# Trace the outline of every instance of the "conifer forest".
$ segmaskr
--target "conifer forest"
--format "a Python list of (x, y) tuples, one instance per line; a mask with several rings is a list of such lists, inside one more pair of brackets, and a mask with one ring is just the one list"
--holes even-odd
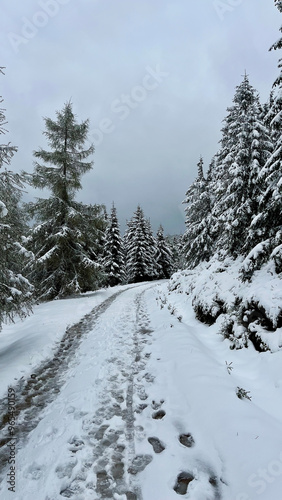
[[(52, 51), (35, 60), (39, 71), (52, 71), (56, 56), (67, 76), (63, 85), (66, 99), (54, 110), (49, 103), (58, 102), (62, 92), (40, 77), (30, 112), (42, 134), (42, 144), (30, 132), (29, 116), (23, 116), (20, 128), (23, 142), (34, 140), (33, 151), (24, 151), (13, 138), (13, 127), (19, 131), (18, 116), (6, 103), (28, 100), (29, 84), (23, 73), (20, 95), (13, 94), (16, 84), (9, 71), (9, 60), (4, 49), (0, 66), (0, 496), (2, 500), (175, 500), (180, 496), (189, 500), (281, 500), (282, 474), (282, 112), (282, 28), (273, 37), (268, 56), (276, 57), (275, 76), (264, 100), (248, 67), (239, 75), (221, 124), (217, 149), (207, 158), (216, 119), (211, 110), (215, 100), (220, 110), (226, 89), (242, 54), (265, 61), (250, 33), (249, 46), (240, 46), (240, 33), (231, 32), (231, 16), (239, 16), (242, 33), (253, 19), (242, 16), (251, 9), (253, 0), (221, 0), (192, 2), (129, 2), (125, 0), (98, 2), (82, 1), (79, 7), (68, 0), (40, 0), (35, 13), (22, 17), (22, 30), (6, 34), (21, 71), (27, 53), (35, 58), (37, 43), (48, 43)], [(72, 97), (67, 94), (79, 71), (78, 58), (87, 57), (89, 66), (79, 78), (79, 92), (86, 93), (97, 60), (110, 75), (109, 82), (97, 71), (92, 97), (101, 111), (113, 79), (125, 77), (139, 63), (133, 39), (145, 45), (145, 34), (152, 45), (145, 74), (138, 73), (139, 85), (113, 99), (110, 113), (93, 129), (93, 117), (75, 90)], [(201, 2), (203, 26), (189, 23), (196, 45), (180, 45), (188, 64), (191, 51), (203, 77), (194, 79), (192, 66), (186, 81), (181, 82), (178, 51), (186, 15), (196, 13)], [(75, 27), (84, 18), (77, 53), (70, 47), (70, 67), (59, 52), (66, 40), (58, 29), (63, 17), (71, 35), (77, 41)], [(223, 32), (227, 43), (222, 48), (222, 65), (199, 55), (207, 43), (211, 56)], [(184, 151), (196, 160), (186, 166), (193, 182), (182, 185), (179, 165)], [(105, 196), (104, 178), (117, 195), (110, 202), (97, 197), (96, 180)], [(203, 43), (202, 32), (211, 28), (205, 20), (212, 10), (215, 29)], [(122, 136), (129, 159), (117, 159)], [(271, 1), (278, 20), (282, 13), (282, 0)], [(230, 39), (235, 36), (239, 46), (233, 61)], [(183, 190), (175, 211), (169, 214), (179, 188)], [(126, 213), (126, 224), (121, 216), (133, 198), (135, 209)], [(266, 43), (268, 30), (267, 17), (264, 32), (255, 33)], [(172, 53), (171, 75), (163, 63)], [(86, 44), (89, 31), (100, 43)], [(189, 114), (184, 106), (186, 89), (190, 100)], [(182, 234), (174, 222), (182, 213)], [(204, 124), (200, 109), (201, 98), (206, 106)], [(140, 118), (135, 136), (127, 133)], [(39, 116), (38, 109), (48, 109), (47, 116)], [(45, 101), (38, 104), (41, 91), (46, 93)], [(260, 9), (265, 0), (257, 0), (255, 8)], [(8, 2), (2, 12), (7, 22)], [(91, 203), (82, 195), (91, 192)], [(175, 100), (168, 100), (173, 87)], [(155, 166), (157, 156), (163, 171)], [(119, 134), (118, 125), (128, 131)], [(113, 39), (126, 43), (115, 46)], [(160, 63), (152, 65), (153, 55)], [(19, 170), (17, 158), (23, 159)]]

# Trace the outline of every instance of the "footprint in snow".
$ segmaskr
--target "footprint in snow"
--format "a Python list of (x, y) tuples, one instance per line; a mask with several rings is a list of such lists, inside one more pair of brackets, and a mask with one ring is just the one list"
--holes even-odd
[(111, 475), (113, 476), (114, 480), (122, 479), (124, 475), (124, 464), (122, 461), (118, 461), (114, 463), (111, 468)]
[(145, 401), (148, 397), (148, 395), (147, 395), (143, 386), (136, 386), (137, 392), (138, 397), (143, 401)]
[(185, 434), (181, 434), (179, 437), (179, 442), (184, 446), (189, 448), (195, 445), (195, 442), (193, 436), (189, 433)]
[(139, 404), (135, 410), (135, 412), (139, 414), (143, 412), (142, 411), (148, 407), (148, 405), (144, 403), (140, 403), (142, 404)]
[(143, 471), (146, 467), (153, 459), (154, 458), (150, 455), (146, 455), (148, 454), (144, 455), (137, 455), (133, 460), (130, 467), (128, 468), (128, 472), (131, 474), (135, 475), (138, 473)]
[(144, 376), (145, 380), (149, 383), (155, 382), (154, 381), (155, 377), (152, 375), (148, 373), (147, 372)]
[(158, 454), (165, 450), (165, 446), (164, 445), (158, 438), (154, 437), (150, 437), (149, 436), (148, 441), (152, 446), (155, 453)]
[(103, 425), (96, 431), (95, 436), (95, 437), (98, 441), (99, 440), (103, 439), (105, 431), (108, 429), (109, 425)]
[(142, 441), (145, 437), (146, 435), (143, 427), (139, 425), (135, 427), (135, 436), (138, 441)]
[(157, 411), (152, 414), (152, 418), (156, 420), (160, 420), (163, 419), (166, 414), (167, 413), (163, 410), (161, 409)]
[(136, 494), (132, 492), (126, 492), (126, 499), (129, 500), (138, 500), (138, 498)]
[(194, 476), (191, 473), (187, 472), (183, 472), (178, 475), (176, 483), (173, 489), (174, 489), (175, 492), (180, 495), (185, 495), (187, 492), (188, 487), (189, 483), (193, 481), (194, 480)]

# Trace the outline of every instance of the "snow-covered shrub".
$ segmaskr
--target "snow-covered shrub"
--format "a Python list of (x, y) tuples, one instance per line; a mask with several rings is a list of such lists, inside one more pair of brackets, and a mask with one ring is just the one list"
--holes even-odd
[(217, 254), (208, 262), (202, 263), (192, 270), (188, 270), (174, 274), (168, 285), (169, 293), (184, 293), (191, 302), (197, 318), (202, 322), (211, 325), (215, 323), (218, 327), (218, 333), (230, 342), (230, 349), (240, 349), (251, 344), (260, 352), (268, 350), (274, 352), (282, 348), (282, 288), (280, 275), (276, 274), (274, 261), (265, 264), (261, 269), (254, 271), (251, 279), (243, 281), (242, 276), (242, 266), (244, 262), (243, 258), (218, 260)]

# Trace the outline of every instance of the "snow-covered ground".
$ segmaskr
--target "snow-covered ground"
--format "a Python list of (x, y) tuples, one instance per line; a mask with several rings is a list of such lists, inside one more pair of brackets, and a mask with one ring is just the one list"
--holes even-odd
[[(109, 498), (120, 500), (175, 500), (181, 496), (191, 500), (281, 500), (282, 472), (282, 351), (258, 353), (250, 344), (248, 349), (230, 350), (230, 341), (218, 334), (219, 324), (207, 326), (196, 320), (192, 305), (192, 296), (164, 282), (117, 288), (92, 294), (80, 298), (54, 302), (37, 306), (32, 317), (3, 329), (0, 338), (0, 355), (5, 364), (1, 370), (1, 394), (20, 377), (29, 378), (44, 358), (51, 356), (56, 344), (63, 336), (67, 325), (77, 322), (94, 307), (115, 293), (120, 292), (98, 313), (91, 328), (86, 328), (79, 345), (61, 380), (60, 391), (41, 412), (40, 421), (30, 433), (22, 447), (15, 434), (16, 458), (16, 493), (9, 492), (7, 478), (3, 478), (0, 488), (0, 500), (56, 500), (67, 498), (82, 500)], [(247, 397), (237, 398), (238, 387)], [(12, 350), (14, 340), (15, 354), (13, 359)]]
[(169, 290), (178, 292), (180, 294), (189, 295), (191, 303), (198, 318), (206, 323), (211, 324), (216, 321), (218, 330), (232, 341), (233, 347), (240, 348), (249, 344), (253, 341), (258, 349), (275, 352), (282, 348), (282, 277), (276, 274), (274, 262), (270, 261), (259, 270), (255, 271), (250, 281), (243, 281), (242, 276), (242, 270), (246, 261), (241, 256), (235, 260), (230, 258), (220, 259), (216, 255), (210, 261), (199, 264), (195, 269), (182, 271), (173, 275), (170, 281)]
[(119, 287), (113, 289), (108, 289), (86, 294), (77, 298), (54, 301), (41, 304), (34, 307), (34, 313), (23, 321), (19, 320), (9, 325), (5, 325), (0, 333), (0, 364), (1, 368), (0, 391), (0, 398), (6, 393), (8, 384), (12, 384), (21, 377), (30, 375), (38, 365), (45, 359), (51, 356), (56, 344), (62, 337), (68, 325), (75, 323), (92, 310), (92, 309), (117, 291)]

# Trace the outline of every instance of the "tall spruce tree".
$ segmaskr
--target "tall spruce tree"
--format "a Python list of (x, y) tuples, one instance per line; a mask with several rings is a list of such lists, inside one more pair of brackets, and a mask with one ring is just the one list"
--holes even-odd
[(106, 275), (106, 283), (110, 286), (114, 286), (123, 283), (125, 280), (125, 268), (124, 255), (123, 242), (120, 233), (119, 223), (118, 221), (116, 208), (113, 204), (105, 235), (104, 248), (103, 265), (104, 271)]
[(151, 236), (148, 232), (149, 227), (148, 222), (145, 218), (142, 208), (139, 205), (131, 220), (127, 223), (128, 227), (125, 236), (126, 271), (127, 281), (130, 283), (140, 282), (154, 279), (153, 278), (153, 273), (152, 262), (154, 258), (156, 249), (151, 243)]
[[(0, 293), (0, 329), (3, 321), (13, 320), (14, 316), (24, 317), (31, 311), (33, 287), (24, 275), (24, 268), (30, 256), (26, 250), (23, 242), (26, 229), (24, 216), (19, 204), (24, 186), (22, 176), (7, 169), (10, 165), (13, 156), (17, 149), (16, 147), (9, 144), (0, 144), (0, 187)], [(6, 122), (4, 109), (0, 108), (0, 136), (6, 133), (5, 126)], [(0, 73), (3, 73), (3, 68), (0, 68)], [(4, 100), (0, 98), (0, 104)]]
[(172, 259), (172, 273), (182, 270), (186, 269), (186, 261), (184, 249), (184, 241), (183, 236), (185, 235), (169, 235), (166, 237), (166, 241), (171, 251)]
[(156, 255), (156, 263), (158, 267), (158, 279), (167, 279), (171, 277), (173, 267), (172, 260), (172, 251), (169, 245), (164, 236), (164, 230), (162, 226), (160, 226), (157, 232), (156, 239), (156, 246), (157, 250)]
[[(253, 271), (258, 268), (270, 258), (274, 259), (277, 274), (282, 272), (282, 136), (281, 132), (282, 118), (282, 58), (279, 58), (278, 65), (280, 72), (274, 83), (268, 107), (268, 112), (266, 115), (266, 123), (270, 125), (271, 137), (273, 144), (273, 150), (271, 155), (267, 160), (259, 175), (259, 180), (263, 187), (256, 216), (253, 218), (248, 239), (248, 250), (251, 252), (246, 261), (243, 273), (246, 277), (250, 277)], [(282, 49), (282, 36), (278, 41), (271, 46), (270, 50)], [(279, 0), (275, 0), (275, 4), (279, 11), (282, 12), (282, 2)], [(282, 26), (280, 30), (282, 33)]]
[(216, 248), (225, 250), (229, 254), (235, 257), (243, 251), (252, 218), (256, 212), (261, 194), (262, 186), (259, 180), (260, 172), (265, 162), (269, 158), (272, 147), (268, 131), (260, 118), (261, 110), (258, 95), (254, 88), (250, 85), (248, 77), (245, 73), (242, 83), (236, 89), (232, 107), (228, 108), (228, 114), (224, 121), (222, 132), (221, 149), (216, 155), (211, 175), (211, 186), (214, 197), (212, 215), (218, 221), (215, 230), (217, 234)]
[(101, 277), (101, 270), (98, 261), (98, 254), (100, 250), (101, 233), (104, 229), (103, 206), (87, 206), (75, 201), (75, 194), (81, 187), (81, 176), (92, 168), (93, 161), (85, 161), (94, 151), (93, 145), (85, 148), (89, 124), (88, 119), (78, 124), (73, 111), (71, 102), (67, 102), (62, 111), (57, 111), (57, 121), (45, 118), (46, 129), (44, 134), (47, 138), (51, 151), (41, 149), (34, 152), (35, 159), (43, 160), (43, 164), (35, 162), (35, 171), (30, 177), (30, 181), (33, 186), (40, 189), (47, 188), (52, 192), (49, 199), (40, 199), (36, 202), (29, 204), (29, 211), (38, 223), (32, 230), (30, 238), (30, 245), (35, 255), (35, 265), (32, 270), (31, 274), (36, 285), (37, 295), (40, 300), (50, 300), (67, 296), (71, 294), (84, 292), (98, 288)]
[(194, 267), (199, 264), (200, 261), (209, 260), (212, 253), (212, 239), (211, 235), (212, 227), (211, 202), (211, 196), (208, 183), (204, 176), (203, 169), (203, 160), (201, 156), (197, 165), (198, 169), (198, 175), (196, 179), (186, 192), (186, 196), (183, 203), (186, 204), (185, 213), (186, 211), (186, 230), (183, 236), (182, 242), (184, 246), (184, 251), (186, 262), (189, 267)]
[(151, 257), (151, 261), (148, 270), (148, 276), (153, 280), (158, 278), (161, 271), (161, 269), (157, 260), (157, 242), (155, 237), (154, 236), (151, 224), (150, 219), (146, 219), (146, 235), (147, 247), (150, 253)]

